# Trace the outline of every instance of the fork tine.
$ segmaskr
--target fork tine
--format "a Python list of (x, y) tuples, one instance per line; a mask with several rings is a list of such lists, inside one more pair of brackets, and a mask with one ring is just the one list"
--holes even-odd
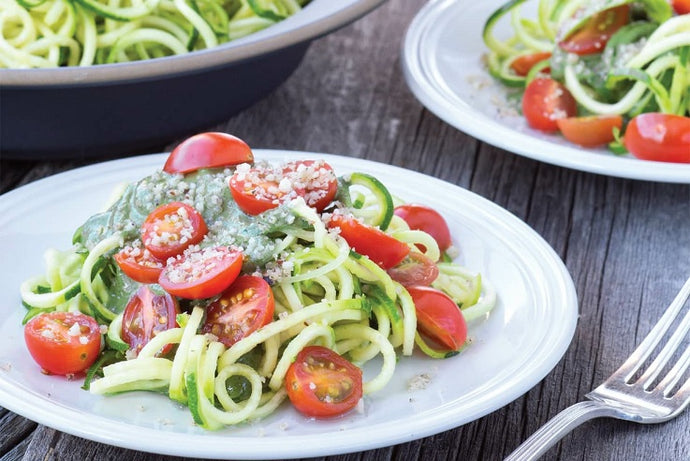
[[(676, 387), (678, 383), (690, 365), (690, 346), (688, 346), (681, 357), (669, 372), (658, 385), (657, 388), (662, 389), (665, 396), (668, 397), (672, 389)], [(690, 384), (690, 380), (685, 384)]]
[(658, 322), (644, 339), (641, 343), (614, 375), (624, 374), (623, 379), (626, 383), (629, 383), (634, 374), (638, 371), (659, 343), (690, 296), (690, 277), (685, 283)]
[[(652, 384), (664, 367), (668, 362), (686, 337), (687, 333), (690, 329), (690, 309), (688, 311), (667, 343), (658, 355), (639, 379), (643, 383), (643, 387), (646, 391)], [(682, 357), (680, 361), (675, 364), (674, 368), (678, 367), (680, 375), (682, 372)]]

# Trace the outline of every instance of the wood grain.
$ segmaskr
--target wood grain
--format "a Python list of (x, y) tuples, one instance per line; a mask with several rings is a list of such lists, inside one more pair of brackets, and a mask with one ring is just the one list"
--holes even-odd
[[(531, 433), (565, 407), (576, 402), (614, 370), (651, 327), (690, 272), (690, 185), (666, 184), (618, 179), (552, 166), (505, 152), (468, 136), (448, 126), (424, 108), (407, 89), (400, 68), (399, 47), (408, 24), (424, 2), (420, 0), (390, 0), (375, 12), (347, 27), (314, 42), (300, 67), (280, 88), (246, 111), (212, 128), (240, 135), (252, 146), (332, 153), (365, 158), (424, 172), (469, 189), (511, 211), (538, 232), (563, 259), (574, 280), (580, 303), (580, 320), (572, 343), (562, 360), (538, 385), (510, 404), (474, 422), (434, 436), (378, 450), (321, 458), (333, 461), (459, 459), (500, 460)], [(611, 420), (594, 420), (572, 433), (546, 455), (545, 460), (690, 460), (689, 412), (664, 425), (646, 426)], [(0, 460), (142, 460), (171, 461), (179, 458), (137, 452), (84, 440), (35, 424), (4, 410), (0, 415)], [(0, 159), (0, 192), (85, 163), (77, 161), (25, 163)], [(160, 148), (169, 150), (175, 143)]]

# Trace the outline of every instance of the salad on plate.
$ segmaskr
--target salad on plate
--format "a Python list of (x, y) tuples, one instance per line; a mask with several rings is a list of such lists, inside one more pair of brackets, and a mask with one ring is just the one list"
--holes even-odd
[[(536, 17), (524, 17), (520, 12), (525, 0), (511, 0), (499, 8), (488, 18), (483, 29), (483, 39), (488, 48), (487, 63), (490, 74), (507, 87), (515, 88), (520, 97), (522, 114), (532, 128), (546, 132), (560, 133), (569, 141), (585, 147), (608, 145), (614, 153), (630, 153), (640, 159), (667, 162), (690, 163), (690, 13), (690, 3), (686, 0), (640, 0), (538, 0)], [(494, 30), (499, 21), (509, 21), (513, 34), (509, 37), (498, 37)]]
[[(24, 335), (28, 351), (45, 373), (83, 378), (85, 391), (101, 395), (150, 390), (187, 406), (196, 424), (210, 430), (261, 418), (277, 410), (286, 400), (307, 417), (326, 418), (341, 415), (362, 405), (362, 395), (378, 392), (394, 377), (396, 362), (416, 349), (434, 359), (450, 358), (469, 346), (468, 323), (486, 316), (496, 303), (496, 293), (482, 277), (454, 261), (455, 253), (447, 223), (437, 211), (421, 204), (403, 203), (372, 175), (357, 172), (340, 176), (323, 159), (304, 159), (277, 165), (256, 159), (246, 142), (225, 133), (205, 133), (189, 138), (175, 148), (160, 171), (118, 189), (106, 210), (94, 215), (75, 231), (71, 249), (45, 251), (46, 273), (26, 280), (19, 289), (26, 309)], [(375, 371), (364, 373), (361, 368), (370, 361)]]

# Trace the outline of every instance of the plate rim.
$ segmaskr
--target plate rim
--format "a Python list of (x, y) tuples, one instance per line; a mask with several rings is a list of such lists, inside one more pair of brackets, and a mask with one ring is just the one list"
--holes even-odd
[[(666, 162), (646, 161), (628, 157), (618, 157), (614, 155), (597, 154), (576, 146), (563, 145), (531, 136), (498, 123), (480, 111), (466, 111), (450, 103), (438, 89), (433, 86), (433, 79), (429, 76), (422, 62), (424, 39), (424, 33), (437, 17), (454, 12), (470, 0), (430, 0), (417, 13), (406, 30), (401, 47), (401, 61), (405, 80), (415, 97), (434, 114), (453, 127), (474, 137), (511, 153), (547, 163), (580, 171), (621, 178), (672, 183), (690, 183), (690, 165)], [(482, 5), (490, 9), (492, 0), (486, 0)], [(493, 0), (497, 8), (501, 2), (497, 0)], [(602, 163), (592, 161), (598, 158)]]
[[(256, 157), (268, 157), (274, 161), (279, 158), (305, 158), (316, 156), (329, 160), (354, 162), (353, 168), (385, 168), (391, 171), (419, 177), (434, 184), (452, 188), (465, 199), (469, 198), (476, 206), (487, 207), (489, 218), (497, 213), (503, 225), (517, 226), (525, 233), (540, 252), (540, 263), (557, 273), (554, 278), (560, 286), (553, 289), (563, 296), (564, 315), (570, 313), (561, 326), (561, 331), (557, 337), (543, 336), (555, 341), (548, 356), (528, 360), (528, 364), (538, 363), (538, 373), (533, 372), (505, 389), (494, 387), (492, 391), (502, 390), (500, 399), (465, 416), (461, 422), (452, 414), (446, 414), (436, 409), (426, 412), (419, 418), (396, 431), (388, 431), (387, 436), (363, 441), (354, 438), (366, 428), (352, 429), (331, 447), (311, 447), (307, 443), (320, 434), (293, 435), (276, 439), (281, 446), (280, 457), (291, 458), (340, 454), (383, 447), (422, 438), (469, 423), (514, 401), (542, 380), (562, 359), (574, 336), (579, 312), (578, 300), (573, 281), (564, 263), (549, 244), (526, 223), (506, 209), (473, 192), (441, 179), (408, 169), (365, 159), (322, 153), (276, 149), (254, 149)], [(28, 418), (67, 433), (99, 442), (130, 449), (180, 456), (202, 456), (208, 458), (223, 458), (228, 456), (227, 447), (221, 453), (215, 443), (209, 449), (202, 444), (209, 439), (204, 434), (182, 434), (120, 422), (92, 413), (87, 413), (99, 423), (86, 428), (69, 424), (75, 416), (84, 414), (77, 409), (66, 408), (64, 414), (51, 415), (49, 409), (30, 408)], [(161, 165), (166, 154), (152, 154), (108, 161), (80, 167), (37, 180), (0, 196), (0, 209), (8, 202), (35, 189), (66, 181), (93, 169), (106, 168), (110, 171), (141, 169), (150, 165)], [(20, 404), (23, 400), (15, 397), (0, 373), (0, 402), (5, 408), (18, 414), (28, 414)], [(265, 447), (242, 448), (231, 453), (232, 457), (246, 459), (263, 459), (275, 455), (275, 448), (268, 452)], [(144, 443), (132, 440), (107, 427), (131, 426), (144, 435)], [(170, 435), (186, 437), (187, 448), (170, 446)], [(256, 441), (257, 437), (242, 437), (241, 439)], [(233, 440), (230, 434), (227, 440)], [(431, 421), (435, 424), (424, 424)]]

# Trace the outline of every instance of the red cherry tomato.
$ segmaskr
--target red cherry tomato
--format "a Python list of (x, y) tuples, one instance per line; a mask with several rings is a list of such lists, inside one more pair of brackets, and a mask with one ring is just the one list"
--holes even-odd
[(672, 0), (672, 6), (676, 12), (680, 15), (681, 14), (686, 14), (690, 13), (690, 0)]
[(613, 128), (621, 129), (623, 121), (621, 115), (601, 115), (599, 116), (590, 116), (563, 118), (556, 121), (558, 127), (565, 138), (571, 142), (586, 147), (594, 147), (609, 143), (614, 140)]
[(378, 229), (367, 225), (352, 217), (348, 217), (338, 214), (334, 214), (329, 222), (328, 226), (332, 228), (336, 227), (340, 229), (340, 234), (356, 252), (365, 255), (384, 269), (389, 269), (399, 264), (410, 252), (409, 246)]
[(142, 226), (141, 237), (145, 246), (155, 258), (164, 260), (181, 253), (188, 247), (201, 241), (208, 231), (207, 227), (200, 213), (190, 206), (181, 202), (171, 202), (157, 208), (149, 214)]
[(193, 136), (185, 140), (175, 148), (169, 156), (164, 166), (163, 170), (169, 173), (186, 173), (205, 168), (221, 167), (253, 162), (253, 154), (249, 146), (239, 138), (225, 133), (217, 132), (208, 132)]
[[(157, 294), (147, 285), (142, 285), (130, 299), (123, 312), (121, 335), (122, 340), (128, 344), (136, 356), (143, 347), (159, 333), (177, 326), (176, 316), (181, 312), (176, 300), (169, 293)], [(167, 345), (159, 352), (162, 356), (170, 350), (171, 345)]]
[(170, 294), (187, 299), (200, 299), (213, 297), (224, 291), (239, 275), (243, 261), (243, 254), (239, 249), (224, 247), (214, 247), (188, 251), (167, 263), (159, 278), (159, 284)]
[[(536, 53), (526, 54), (518, 57), (510, 63), (510, 67), (517, 75), (522, 76), (526, 76), (533, 67), (540, 62), (550, 58), (552, 53), (548, 52), (538, 52)], [(546, 69), (543, 70), (546, 72)]]
[(644, 113), (633, 118), (626, 128), (624, 139), (625, 146), (635, 157), (646, 160), (681, 163), (690, 163), (690, 117), (658, 113)]
[(406, 259), (399, 264), (387, 270), (388, 273), (392, 279), (405, 286), (413, 286), (417, 285), (428, 286), (438, 277), (439, 270), (434, 261), (433, 261), (420, 252), (415, 251), (411, 251)]
[(337, 191), (337, 181), (332, 167), (323, 161), (304, 160), (289, 163), (281, 167), (274, 168), (267, 165), (258, 165), (250, 169), (238, 169), (230, 180), (230, 187), (233, 198), (241, 209), (247, 214), (255, 215), (278, 206), (298, 197), (302, 197), (308, 205), (322, 211), (333, 199)]
[(409, 204), (405, 204), (395, 208), (394, 213), (405, 221), (411, 229), (417, 230), (421, 230), (431, 235), (436, 241), (441, 251), (447, 250), (452, 245), (450, 231), (446, 222), (441, 214), (429, 207), (421, 205)]
[(467, 326), (461, 311), (454, 301), (444, 293), (431, 287), (415, 286), (416, 287), (406, 287), (414, 302), (417, 316), (417, 327), (420, 332), (441, 346), (449, 350), (457, 351), (465, 344), (467, 337)]
[(149, 284), (157, 283), (160, 274), (165, 264), (164, 262), (154, 257), (146, 248), (127, 246), (113, 256), (115, 260), (122, 271), (126, 275), (137, 282)]
[(523, 95), (522, 104), (523, 113), (529, 125), (536, 129), (547, 132), (554, 132), (558, 130), (557, 119), (573, 117), (577, 114), (577, 105), (575, 100), (567, 88), (560, 83), (550, 78), (541, 77), (533, 80), (528, 84)]
[(80, 313), (64, 312), (51, 312), (39, 315), (31, 319), (26, 325), (24, 331), (25, 342), (30, 353), (36, 362), (45, 372), (58, 375), (69, 375), (82, 372), (92, 365), (100, 353), (101, 343), (101, 336), (100, 327), (94, 318)]
[(210, 333), (218, 337), (219, 341), (229, 347), (250, 334), (273, 320), (274, 308), (274, 298), (271, 288), (263, 278), (249, 275), (244, 275), (237, 278), (222, 294), (219, 299), (215, 301), (206, 308), (207, 316), (201, 331), (205, 333)]
[(630, 5), (622, 5), (602, 11), (594, 15), (584, 24), (559, 43), (560, 48), (570, 53), (574, 53), (580, 55), (584, 55), (602, 52), (606, 44), (611, 36), (630, 21)]
[(309, 417), (325, 418), (341, 415), (353, 409), (362, 397), (362, 371), (357, 367), (330, 349), (320, 346), (308, 346), (301, 351), (288, 369), (285, 380), (285, 384), (289, 399), (298, 411)]

